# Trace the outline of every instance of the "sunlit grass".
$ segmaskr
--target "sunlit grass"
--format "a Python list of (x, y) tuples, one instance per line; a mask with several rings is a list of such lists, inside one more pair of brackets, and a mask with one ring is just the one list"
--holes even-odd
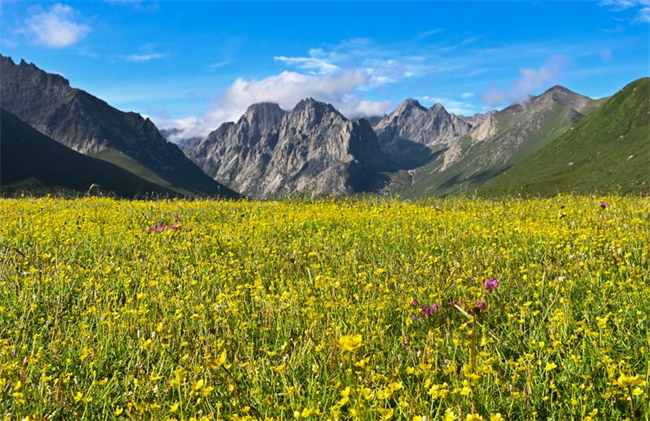
[(442, 419), (449, 420), (550, 419), (647, 420), (650, 335), (650, 201), (645, 198), (561, 197), (552, 199), (493, 201), (468, 199), (434, 200), (409, 203), (395, 201), (239, 202), (180, 201), (136, 202), (101, 199), (30, 199), (0, 200), (0, 414), (9, 419), (171, 419)]

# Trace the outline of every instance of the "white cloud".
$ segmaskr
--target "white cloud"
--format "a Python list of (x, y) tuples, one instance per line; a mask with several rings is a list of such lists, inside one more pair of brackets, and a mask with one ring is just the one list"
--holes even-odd
[(90, 27), (77, 21), (79, 14), (76, 10), (69, 6), (61, 4), (55, 4), (47, 11), (39, 10), (25, 21), (25, 28), (20, 31), (33, 38), (34, 42), (49, 48), (62, 48), (74, 44), (84, 38), (90, 31)]
[(607, 6), (612, 8), (612, 10), (617, 12), (619, 11), (631, 9), (637, 9), (637, 14), (633, 21), (633, 22), (637, 22), (650, 23), (650, 0), (601, 0), (600, 4), (603, 6)]
[(227, 65), (232, 64), (232, 62), (228, 60), (226, 60), (222, 61), (213, 63), (208, 66), (208, 70), (215, 70), (222, 67)]
[(313, 74), (327, 74), (339, 70), (339, 67), (324, 59), (313, 57), (297, 57), (275, 56), (274, 60), (285, 64), (294, 66), (307, 71)]
[(640, 9), (635, 20), (639, 22), (650, 23), (650, 7), (645, 7)]
[(159, 53), (150, 53), (146, 54), (133, 54), (125, 57), (125, 60), (131, 62), (135, 63), (148, 62), (157, 59), (165, 58), (166, 56), (165, 54)]
[(474, 93), (468, 92), (465, 92), (461, 93), (461, 98), (466, 99), (471, 98), (475, 96)]
[(239, 78), (215, 100), (216, 107), (208, 111), (200, 118), (189, 117), (176, 126), (183, 130), (181, 137), (204, 136), (224, 122), (237, 120), (251, 104), (262, 102), (271, 102), (279, 104), (281, 108), (290, 110), (301, 100), (308, 97), (330, 103), (348, 118), (382, 115), (392, 106), (389, 101), (369, 101), (353, 92), (368, 83), (370, 76), (362, 69), (348, 69), (322, 75), (303, 74), (287, 71), (259, 80), (250, 80)]
[(483, 96), (483, 100), (490, 105), (495, 106), (501, 105), (505, 101), (512, 103), (518, 103), (526, 100), (532, 92), (550, 84), (556, 83), (560, 80), (569, 61), (565, 56), (556, 55), (549, 58), (544, 65), (538, 68), (524, 68), (520, 69), (520, 78), (512, 82), (510, 88), (505, 90), (499, 89), (493, 86), (489, 87), (487, 92)]

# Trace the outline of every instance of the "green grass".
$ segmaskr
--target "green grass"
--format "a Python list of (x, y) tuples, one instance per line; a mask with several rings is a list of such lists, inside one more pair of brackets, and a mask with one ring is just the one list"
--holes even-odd
[(130, 172), (143, 179), (167, 189), (171, 190), (179, 194), (186, 195), (192, 195), (190, 191), (177, 187), (173, 185), (134, 159), (123, 153), (114, 149), (107, 149), (90, 155), (93, 157), (116, 165)]
[(411, 178), (404, 170), (391, 174), (391, 182), (390, 193), (405, 198), (415, 198), (425, 196), (445, 196), (451, 194), (462, 194), (475, 191), (479, 186), (536, 152), (562, 134), (571, 126), (571, 110), (556, 103), (545, 117), (540, 127), (526, 134), (525, 138), (518, 144), (506, 143), (519, 124), (524, 123), (525, 115), (518, 107), (509, 107), (495, 115), (498, 131), (496, 135), (481, 142), (473, 141), (469, 136), (459, 141), (462, 147), (462, 157), (442, 171), (443, 155), (412, 172), (416, 182), (411, 182)]
[[(99, 420), (129, 419), (242, 420), (273, 419), (417, 420), (468, 419), (549, 420), (648, 420), (650, 367), (650, 272), (650, 203), (648, 198), (559, 196), (551, 199), (480, 200), (475, 198), (429, 199), (413, 203), (382, 200), (297, 200), (277, 202), (66, 200), (42, 199), (0, 200), (0, 416), (6, 419)], [(181, 225), (181, 229), (150, 232), (146, 230), (158, 223)], [(499, 287), (490, 292), (482, 286), (489, 277), (499, 279)], [(481, 313), (473, 303), (480, 300), (487, 306)], [(436, 304), (430, 315), (421, 307)]]
[(552, 195), (562, 192), (616, 192), (628, 194), (648, 191), (650, 187), (650, 102), (649, 97), (650, 85), (648, 77), (630, 84), (582, 120), (578, 125), (500, 176), (488, 182), (480, 188), (481, 194), (489, 196), (505, 194)]

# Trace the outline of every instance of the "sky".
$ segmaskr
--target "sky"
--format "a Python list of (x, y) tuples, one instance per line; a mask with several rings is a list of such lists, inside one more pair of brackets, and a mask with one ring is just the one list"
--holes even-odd
[(236, 121), (251, 103), (270, 101), (289, 111), (301, 99), (310, 97), (331, 103), (349, 118), (379, 115), (393, 111), (405, 98), (414, 98), (427, 107), (439, 102), (455, 114), (472, 115), (518, 102), (558, 84), (595, 99), (612, 94), (633, 80), (650, 75), (650, 0), (546, 1), (312, 2), (245, 2), (108, 0), (104, 1), (22, 1), (0, 0), (0, 53), (67, 77), (71, 85), (85, 90), (124, 111), (136, 111), (152, 119), (160, 128), (179, 127), (183, 136), (204, 136), (224, 121)]

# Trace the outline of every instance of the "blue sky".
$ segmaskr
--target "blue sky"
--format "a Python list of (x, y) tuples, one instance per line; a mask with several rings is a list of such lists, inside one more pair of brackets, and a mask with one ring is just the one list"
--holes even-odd
[(650, 73), (650, 0), (426, 2), (403, 3), (385, 2), (193, 2), (114, 0), (89, 2), (77, 1), (43, 2), (5, 1), (0, 2), (0, 52), (17, 60), (24, 59), (48, 71), (63, 74), (76, 87), (82, 88), (123, 110), (133, 110), (151, 117), (160, 127), (181, 126), (189, 134), (205, 134), (223, 121), (236, 119), (252, 102), (273, 101), (290, 110), (299, 99), (310, 96), (332, 103), (349, 117), (373, 115), (391, 111), (406, 97), (415, 98), (427, 106), (439, 101), (455, 113), (472, 114), (516, 102), (558, 83), (593, 98), (611, 95), (626, 84)]

